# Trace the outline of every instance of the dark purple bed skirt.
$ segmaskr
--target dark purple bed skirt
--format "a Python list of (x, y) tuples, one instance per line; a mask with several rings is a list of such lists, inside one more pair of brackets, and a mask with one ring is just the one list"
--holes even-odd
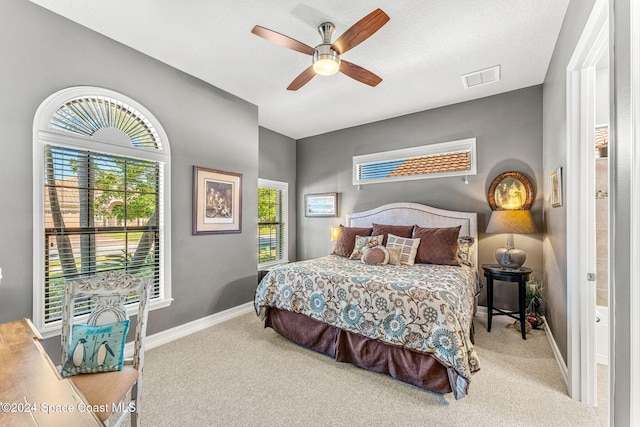
[(265, 321), (265, 327), (270, 327), (286, 338), (295, 343), (333, 358), (337, 361), (350, 363), (371, 371), (388, 374), (401, 381), (429, 390), (440, 393), (448, 393), (452, 391), (450, 384), (447, 368), (430, 355), (417, 352), (361, 336), (332, 326), (300, 314), (273, 308), (267, 310)]

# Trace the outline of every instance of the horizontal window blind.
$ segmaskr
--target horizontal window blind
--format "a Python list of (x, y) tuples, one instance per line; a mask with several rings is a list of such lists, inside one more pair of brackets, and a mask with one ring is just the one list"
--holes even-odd
[(409, 180), (462, 175), (476, 175), (475, 137), (464, 140), (452, 141), (370, 154), (353, 156), (353, 184), (358, 185), (362, 184)]
[(258, 209), (259, 213), (258, 230), (258, 263), (261, 264), (270, 262), (279, 261), (284, 259), (285, 233), (285, 226), (283, 210), (284, 192), (283, 190), (271, 188), (258, 188)]
[[(45, 149), (44, 203), (45, 253), (45, 324), (61, 319), (63, 293), (66, 282), (112, 270), (126, 271), (140, 277), (152, 277), (154, 283), (151, 298), (160, 297), (160, 246), (159, 219), (162, 214), (159, 201), (160, 165), (156, 162), (55, 146), (47, 145)], [(89, 309), (88, 302), (78, 301), (75, 314), (81, 314)], [(137, 302), (137, 295), (130, 295), (129, 302)]]

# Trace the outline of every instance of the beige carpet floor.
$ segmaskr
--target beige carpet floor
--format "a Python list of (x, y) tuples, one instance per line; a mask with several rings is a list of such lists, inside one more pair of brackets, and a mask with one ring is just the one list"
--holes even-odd
[(600, 426), (592, 407), (570, 399), (544, 331), (533, 330), (525, 342), (513, 328), (507, 328), (508, 317), (495, 317), (492, 333), (487, 333), (485, 318), (476, 318), (476, 346), (482, 369), (473, 375), (468, 397), (457, 401), (450, 395), (439, 395), (395, 380), (388, 376), (374, 373), (341, 363), (293, 344), (269, 329), (264, 329), (260, 320), (250, 313), (148, 351), (145, 360), (142, 426), (477, 426)]

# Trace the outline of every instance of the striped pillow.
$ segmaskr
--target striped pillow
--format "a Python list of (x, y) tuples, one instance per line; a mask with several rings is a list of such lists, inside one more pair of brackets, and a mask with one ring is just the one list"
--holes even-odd
[(399, 237), (390, 233), (388, 237), (386, 248), (396, 248), (400, 250), (400, 263), (404, 265), (414, 265), (417, 252), (420, 242), (420, 238), (409, 238)]

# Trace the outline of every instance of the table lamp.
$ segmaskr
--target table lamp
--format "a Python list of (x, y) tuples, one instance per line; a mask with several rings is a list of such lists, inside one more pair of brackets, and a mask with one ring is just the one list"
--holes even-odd
[(340, 233), (340, 227), (331, 227), (331, 231), (330, 233), (331, 237), (331, 241), (337, 241)]
[(504, 268), (510, 270), (517, 270), (523, 265), (526, 259), (526, 255), (523, 250), (515, 248), (514, 241), (514, 234), (531, 234), (537, 232), (536, 228), (529, 210), (497, 210), (492, 212), (486, 232), (489, 233), (507, 233), (507, 238), (506, 247), (497, 249), (495, 253), (496, 261)]

